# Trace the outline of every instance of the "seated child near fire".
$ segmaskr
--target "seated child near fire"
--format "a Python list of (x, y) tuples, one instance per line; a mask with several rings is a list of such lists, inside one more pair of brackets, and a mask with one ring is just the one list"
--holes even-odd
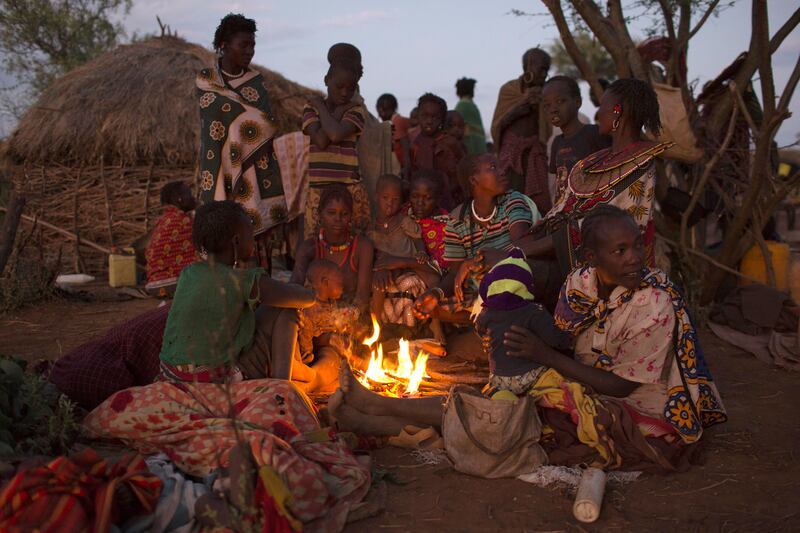
[(449, 215), (447, 211), (439, 206), (438, 201), (441, 180), (437, 178), (434, 170), (422, 170), (412, 176), (407, 213), (420, 226), (422, 238), (428, 255), (438, 266), (443, 273), (447, 270), (448, 265), (444, 258), (444, 232)]
[(507, 348), (504, 344), (504, 335), (514, 324), (529, 329), (554, 349), (571, 354), (573, 337), (557, 327), (552, 316), (542, 305), (534, 302), (532, 273), (523, 253), (519, 248), (513, 248), (507, 258), (497, 263), (482, 279), (479, 288), (479, 294), (482, 300), (482, 309), (475, 320), (476, 330), (482, 336), (484, 348), (488, 353), (490, 368), (490, 379), (484, 391), (488, 396), (503, 389), (518, 395), (525, 395), (546, 368), (532, 361), (507, 355)]
[(192, 236), (195, 247), (207, 259), (189, 265), (181, 272), (164, 331), (160, 359), (162, 379), (170, 381), (233, 383), (242, 379), (290, 379), (298, 332), (298, 310), (314, 304), (313, 294), (302, 286), (273, 280), (263, 268), (249, 268), (245, 266), (252, 259), (255, 248), (252, 221), (240, 204), (233, 201), (212, 201), (199, 208), (192, 226)]
[(416, 325), (417, 320), (412, 311), (415, 298), (429, 287), (439, 282), (440, 270), (434, 261), (428, 256), (422, 237), (420, 227), (403, 209), (403, 182), (398, 176), (386, 174), (380, 177), (376, 185), (376, 195), (378, 206), (378, 213), (367, 235), (373, 242), (376, 252), (372, 281), (372, 310), (381, 322), (400, 325), (412, 328)]
[(324, 349), (334, 349), (340, 357), (345, 357), (350, 350), (350, 337), (359, 318), (359, 313), (356, 307), (342, 304), (340, 300), (343, 292), (343, 274), (336, 264), (325, 259), (315, 259), (308, 267), (307, 278), (315, 294), (315, 304), (303, 310), (299, 340), (300, 354), (304, 363), (308, 364), (316, 360), (315, 354)]
[(172, 181), (163, 186), (160, 193), (161, 204), (164, 209), (162, 216), (157, 220), (148, 242), (145, 252), (147, 275), (146, 291), (153, 296), (161, 298), (172, 298), (178, 283), (178, 278), (183, 268), (198, 260), (192, 240), (192, 230), (193, 218), (191, 212), (196, 208), (196, 201), (190, 187), (184, 181)]

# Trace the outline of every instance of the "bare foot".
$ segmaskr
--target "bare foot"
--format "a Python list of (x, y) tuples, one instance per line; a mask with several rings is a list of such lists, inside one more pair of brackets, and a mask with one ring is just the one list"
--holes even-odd
[(348, 363), (343, 361), (339, 370), (339, 389), (343, 394), (345, 403), (366, 414), (377, 415), (383, 415), (387, 413), (382, 404), (384, 398), (364, 387), (353, 374)]
[(345, 431), (363, 435), (386, 436), (390, 436), (397, 435), (399, 431), (398, 426), (399, 422), (392, 418), (367, 414), (345, 403), (344, 394), (341, 389), (337, 389), (337, 391), (330, 397), (328, 406), (330, 419), (335, 420), (336, 427), (338, 431)]
[(344, 403), (344, 395), (343, 391), (338, 387), (335, 392), (329, 397), (327, 407), (328, 417), (332, 425), (337, 422), (337, 413)]

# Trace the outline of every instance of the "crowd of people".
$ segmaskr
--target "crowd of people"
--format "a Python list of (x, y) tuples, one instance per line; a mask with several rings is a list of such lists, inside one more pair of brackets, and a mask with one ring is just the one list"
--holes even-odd
[(328, 94), (309, 98), (302, 115), (302, 132), (309, 138), (307, 195), (302, 234), (289, 284), (270, 279), (265, 229), (280, 219), (281, 171), (271, 143), (275, 134), (266, 82), (250, 65), (255, 42), (256, 22), (236, 14), (223, 18), (213, 40), (220, 60), (197, 75), (201, 135), (199, 208), (184, 184), (167, 185), (161, 199), (166, 208), (148, 252), (149, 288), (171, 302), (54, 363), (50, 380), (91, 412), (84, 424), (94, 436), (120, 439), (141, 452), (166, 451), (181, 469), (200, 475), (212, 470), (237, 441), (248, 444), (256, 464), (279, 470), (295, 498), (287, 511), (302, 521), (327, 520), (342, 523), (348, 505), (364, 496), (370, 475), (333, 431), (321, 432), (316, 410), (300, 391), (332, 393), (328, 420), (338, 431), (377, 436), (398, 435), (407, 425), (440, 428), (447, 397), (387, 398), (363, 388), (350, 371), (353, 341), (365, 338), (371, 314), (403, 336), (431, 337), (445, 346), (449, 328), (476, 328), (491, 366), (484, 393), (490, 398), (501, 392), (534, 397), (541, 420), (552, 430), (541, 440), (550, 462), (666, 472), (682, 467), (704, 428), (725, 420), (724, 408), (711, 378), (681, 293), (653, 263), (656, 160), (669, 144), (646, 139), (644, 131), (659, 135), (659, 100), (649, 84), (632, 78), (613, 81), (599, 100), (595, 125), (581, 121), (582, 99), (577, 81), (565, 76), (548, 77), (551, 58), (537, 47), (522, 54), (523, 74), (501, 86), (488, 144), (479, 110), (472, 100), (476, 81), (465, 77), (456, 82), (457, 106), (450, 110), (442, 97), (424, 93), (408, 118), (399, 115), (397, 98), (387, 92), (376, 100), (377, 116), (392, 123), (392, 151), (402, 171), (379, 176), (372, 191), (359, 171), (359, 141), (370, 113), (357, 88), (364, 69), (358, 49), (342, 42), (330, 48), (324, 82)]

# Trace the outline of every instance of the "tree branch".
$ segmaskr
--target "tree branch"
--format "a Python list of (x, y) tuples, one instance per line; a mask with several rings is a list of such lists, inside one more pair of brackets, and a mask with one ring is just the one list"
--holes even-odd
[(591, 0), (570, 0), (572, 5), (590, 29), (609, 53), (614, 61), (617, 71), (618, 78), (626, 78), (631, 76), (631, 70), (627, 60), (624, 48), (617, 35), (614, 27), (603, 14), (595, 2)]
[(610, 22), (617, 34), (629, 66), (634, 76), (639, 79), (645, 81), (650, 81), (650, 74), (649, 70), (645, 65), (630, 35), (624, 16), (621, 0), (608, 0)]
[(738, 90), (738, 87), (735, 81), (731, 81), (728, 87), (733, 87), (732, 92), (734, 103), (734, 108), (738, 107), (741, 111), (752, 133), (753, 137), (757, 136), (759, 130), (751, 116), (744, 101), (741, 91)]
[[(688, 226), (688, 221), (704, 190), (711, 175), (711, 172), (727, 149), (732, 139), (737, 119), (738, 106), (734, 108), (729, 124), (727, 132), (723, 142), (706, 165), (700, 179), (694, 189), (688, 205), (685, 211), (681, 214), (680, 235), (680, 244), (683, 249), (686, 245), (686, 234)], [(735, 92), (735, 86), (731, 86), (730, 90)]]
[(689, 33), (686, 40), (687, 42), (692, 39), (707, 21), (719, 3), (719, 0), (714, 0), (698, 22), (695, 26)]
[(663, 16), (665, 20), (665, 25), (667, 32), (668, 36), (672, 42), (677, 42), (677, 37), (675, 31), (672, 8), (668, 0), (658, 0)]
[[(687, 248), (686, 251), (700, 258), (721, 270), (728, 273), (733, 274), (739, 277), (756, 283), (760, 283), (760, 281), (723, 264), (704, 253), (692, 248)], [(674, 241), (659, 234), (659, 238), (669, 245), (677, 249), (681, 249), (680, 245)]]
[[(751, 41), (747, 55), (734, 78), (741, 94), (758, 68), (758, 58), (754, 40), (755, 30), (751, 36)], [(732, 99), (727, 97), (721, 97), (707, 122), (710, 124), (709, 129), (712, 133), (720, 131), (727, 117), (730, 113), (733, 103)], [(770, 52), (775, 53), (785, 39), (800, 23), (800, 7), (793, 13), (773, 36), (770, 41)]]
[(599, 82), (596, 74), (576, 43), (565, 17), (559, 0), (541, 0), (550, 12), (553, 18), (565, 48), (584, 78), (589, 84), (592, 91), (598, 99), (602, 97), (603, 89)]
[(800, 77), (800, 57), (799, 57), (782, 93), (777, 108), (777, 112), (781, 115), (785, 114), (798, 84)]
[(775, 53), (784, 40), (794, 29), (800, 22), (800, 8), (798, 8), (775, 34), (770, 41), (770, 53)]
[(758, 58), (758, 67), (760, 75), (760, 79), (765, 120), (769, 120), (772, 116), (775, 110), (775, 91), (770, 49), (769, 26), (767, 2), (759, 0), (754, 0), (752, 5), (753, 27), (753, 31)]

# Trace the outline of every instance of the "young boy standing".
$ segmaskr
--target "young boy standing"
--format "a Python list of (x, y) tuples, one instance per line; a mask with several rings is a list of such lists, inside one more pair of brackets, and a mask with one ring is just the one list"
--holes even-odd
[(555, 205), (567, 186), (567, 179), (572, 168), (577, 162), (593, 153), (611, 145), (611, 138), (600, 134), (598, 125), (581, 123), (577, 113), (582, 103), (579, 86), (575, 80), (566, 76), (554, 76), (545, 83), (542, 93), (542, 109), (551, 124), (561, 129), (562, 133), (553, 140), (549, 161), (549, 172), (556, 175)]
[(461, 202), (461, 191), (458, 185), (457, 170), (458, 163), (466, 154), (461, 143), (445, 131), (445, 123), (447, 112), (447, 103), (441, 98), (429, 92), (420, 97), (418, 102), (420, 133), (414, 140), (411, 147), (411, 155), (412, 173), (416, 173), (422, 170), (433, 170), (439, 174), (441, 181), (439, 204), (446, 209), (452, 209)]
[(394, 95), (386, 93), (381, 95), (378, 99), (376, 106), (378, 114), (383, 121), (391, 121), (392, 127), (393, 150), (403, 170), (403, 176), (408, 177), (410, 169), (410, 142), (408, 133), (411, 126), (409, 119), (400, 115), (397, 111), (398, 107), (398, 103)]
[(147, 282), (144, 289), (152, 295), (161, 298), (171, 298), (175, 291), (179, 276), (183, 268), (197, 260), (197, 256), (192, 241), (192, 227), (193, 219), (191, 213), (196, 208), (196, 200), (187, 184), (179, 180), (165, 184), (160, 193), (161, 203), (164, 208), (164, 213), (157, 221), (145, 251), (147, 266)]
[(357, 234), (363, 232), (370, 220), (370, 207), (367, 193), (360, 176), (357, 143), (364, 128), (366, 111), (361, 105), (353, 102), (359, 78), (359, 66), (354, 62), (342, 59), (332, 63), (324, 79), (327, 89), (326, 99), (316, 96), (310, 99), (303, 112), (303, 132), (310, 137), (309, 162), (309, 186), (305, 211), (305, 225), (304, 234), (307, 239), (317, 231), (319, 218), (318, 207), (323, 188), (333, 185), (344, 185), (353, 197), (352, 223)]

